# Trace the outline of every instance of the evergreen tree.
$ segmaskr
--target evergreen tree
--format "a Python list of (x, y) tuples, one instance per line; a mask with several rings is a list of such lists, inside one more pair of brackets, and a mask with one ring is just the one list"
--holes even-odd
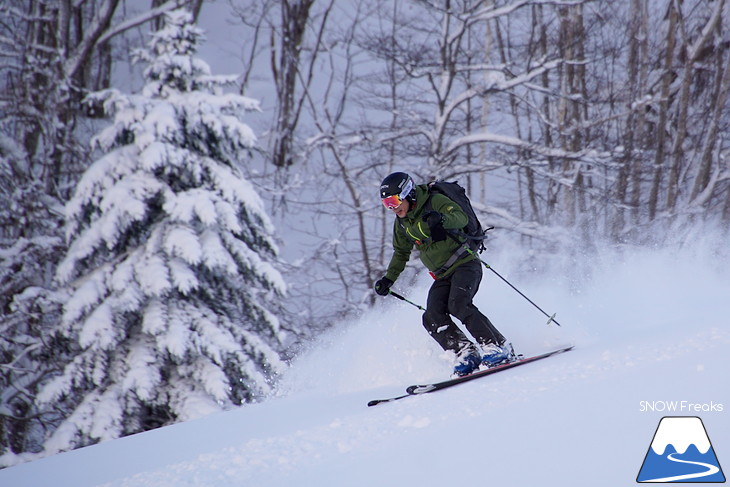
[(44, 427), (55, 419), (53, 411), (36, 409), (33, 400), (39, 386), (54, 369), (54, 362), (44, 353), (42, 343), (49, 343), (48, 329), (58, 322), (64, 296), (51, 287), (53, 270), (65, 251), (57, 201), (45, 192), (39, 180), (26, 177), (28, 156), (14, 140), (0, 133), (0, 468), (13, 461), (14, 454), (41, 449)]
[(115, 116), (113, 125), (100, 132), (92, 142), (104, 154), (87, 169), (67, 207), (67, 235), (71, 246), (56, 275), (70, 294), (55, 335), (65, 337), (78, 352), (38, 395), (41, 404), (64, 402), (70, 405), (69, 413), (44, 445), (50, 453), (124, 435), (191, 418), (256, 399), (269, 390), (271, 377), (283, 369), (279, 302), (286, 288), (274, 262), (277, 254), (272, 225), (252, 184), (240, 174), (240, 156), (249, 157), (256, 137), (240, 117), (243, 113), (259, 109), (257, 101), (222, 90), (235, 76), (212, 76), (207, 64), (194, 56), (203, 36), (184, 9), (168, 13), (164, 27), (153, 35), (148, 49), (140, 52), (137, 59), (148, 64), (144, 72), (146, 84), (140, 95), (127, 95), (109, 89), (92, 96)]

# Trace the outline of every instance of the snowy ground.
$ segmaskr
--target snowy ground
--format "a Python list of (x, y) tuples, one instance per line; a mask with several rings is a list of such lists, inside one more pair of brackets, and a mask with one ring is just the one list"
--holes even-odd
[[(681, 253), (640, 251), (624, 257), (612, 256), (570, 268), (571, 278), (553, 270), (550, 277), (512, 277), (509, 271), (517, 266), (507, 256), (490, 258), (490, 263), (550, 313), (556, 311), (563, 327), (546, 326), (544, 318), (491, 273), (486, 272), (477, 301), (520, 352), (528, 354), (571, 341), (577, 345), (573, 351), (440, 392), (368, 408), (367, 400), (403, 394), (406, 385), (445, 378), (449, 372), (448, 362), (421, 329), (418, 309), (386, 297), (375, 311), (325, 337), (295, 363), (283, 381), (279, 396), (257, 405), (47, 458), (0, 471), (0, 487), (157, 486), (372, 486), (409, 485), (610, 486), (633, 485), (660, 419), (664, 416), (700, 416), (722, 467), (730, 468), (730, 390), (726, 385), (730, 360), (730, 279), (726, 264), (695, 248)], [(424, 301), (426, 280), (420, 289), (394, 289), (418, 302)], [(593, 275), (590, 283), (574, 278), (588, 269)], [(649, 404), (659, 408), (676, 405), (675, 411), (646, 411)]]

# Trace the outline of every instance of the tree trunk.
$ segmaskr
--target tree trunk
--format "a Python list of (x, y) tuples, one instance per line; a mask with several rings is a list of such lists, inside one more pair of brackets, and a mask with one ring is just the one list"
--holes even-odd
[(666, 172), (667, 165), (665, 161), (667, 141), (670, 99), (670, 87), (675, 77), (673, 70), (673, 62), (675, 51), (678, 16), (674, 1), (668, 1), (666, 39), (664, 47), (664, 53), (658, 105), (658, 119), (656, 133), (654, 167), (654, 173), (648, 201), (648, 215), (649, 221), (654, 221), (659, 207), (659, 197), (664, 179), (663, 176)]

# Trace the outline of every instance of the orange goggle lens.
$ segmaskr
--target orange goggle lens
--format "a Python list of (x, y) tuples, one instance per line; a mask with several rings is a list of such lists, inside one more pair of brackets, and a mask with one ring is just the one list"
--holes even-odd
[(393, 195), (386, 198), (383, 198), (382, 201), (383, 205), (387, 208), (392, 210), (393, 209), (397, 208), (401, 204), (403, 200), (401, 199), (399, 195)]

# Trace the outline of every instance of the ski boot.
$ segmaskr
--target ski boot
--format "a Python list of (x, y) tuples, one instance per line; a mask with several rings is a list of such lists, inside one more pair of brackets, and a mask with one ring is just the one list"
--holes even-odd
[(482, 364), (489, 368), (514, 361), (516, 357), (511, 343), (506, 342), (500, 346), (494, 343), (487, 344), (481, 347), (484, 353), (481, 359)]
[(462, 377), (470, 374), (479, 368), (481, 361), (480, 355), (478, 354), (476, 350), (468, 349), (462, 353), (457, 364), (455, 366), (453, 375), (457, 377)]

